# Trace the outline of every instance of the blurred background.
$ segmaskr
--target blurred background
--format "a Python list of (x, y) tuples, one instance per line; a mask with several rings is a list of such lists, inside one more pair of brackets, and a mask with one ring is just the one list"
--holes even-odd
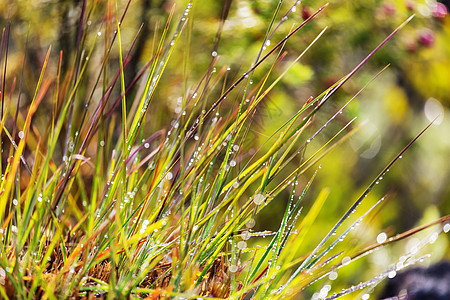
[[(324, 157), (314, 185), (305, 202), (305, 209), (311, 206), (321, 189), (327, 186), (331, 194), (312, 229), (318, 233), (308, 235), (304, 251), (310, 250), (336, 222), (391, 159), (429, 123), (437, 117), (435, 124), (411, 148), (367, 197), (367, 208), (386, 194), (386, 199), (368, 221), (343, 242), (345, 250), (375, 243), (383, 232), (391, 236), (450, 213), (450, 18), (448, 14), (449, 1), (362, 0), (346, 1), (331, 0), (328, 7), (310, 23), (291, 38), (284, 47), (287, 56), (274, 71), (278, 76), (327, 25), (326, 32), (311, 49), (288, 73), (267, 96), (256, 113), (247, 148), (258, 149), (272, 133), (300, 108), (310, 96), (316, 96), (349, 72), (388, 35), (409, 16), (415, 14), (414, 18), (331, 98), (319, 113), (307, 135), (311, 135), (378, 72), (387, 65), (391, 65), (345, 109), (344, 113), (314, 140), (305, 152), (312, 154), (352, 118), (357, 117), (356, 124), (366, 123), (354, 136)], [(5, 97), (17, 102), (18, 85), (24, 68), (20, 108), (24, 117), (35, 87), (45, 55), (50, 45), (52, 49), (48, 72), (56, 74), (59, 52), (63, 51), (62, 74), (73, 71), (74, 59), (90, 59), (88, 78), (96, 79), (100, 58), (105, 54), (102, 36), (109, 34), (103, 29), (108, 1), (87, 1), (87, 14), (82, 17), (89, 29), (85, 36), (77, 36), (83, 1), (12, 1), (0, 0), (0, 26), (11, 31), (4, 30), (2, 40), (8, 40), (7, 70)], [(226, 0), (214, 1), (195, 1), (188, 29), (180, 42), (184, 47), (177, 47), (152, 103), (151, 120), (146, 126), (148, 132), (169, 127), (180, 97), (193, 90), (207, 69)], [(263, 45), (264, 36), (279, 1), (271, 0), (233, 0), (227, 16), (217, 50), (219, 59), (216, 68), (230, 68), (228, 83), (249, 68)], [(125, 51), (129, 49), (140, 26), (141, 31), (131, 53), (131, 60), (126, 69), (126, 82), (130, 83), (151, 57), (152, 46), (159, 38), (170, 11), (174, 8), (174, 20), (179, 19), (188, 1), (152, 0), (137, 0), (130, 3), (121, 34)], [(433, 231), (428, 231), (385, 248), (340, 270), (338, 279), (333, 282), (333, 291), (372, 278), (384, 270), (381, 266), (392, 264), (404, 253)], [(293, 7), (295, 1), (283, 1), (276, 23), (290, 10), (287, 20), (283, 22), (271, 39), (272, 46), (327, 1), (304, 1)], [(277, 230), (288, 196), (286, 192), (257, 218), (256, 230)], [(450, 258), (448, 235), (442, 235), (424, 252), (433, 254), (424, 264)], [(75, 57), (78, 38), (92, 40), (99, 38), (96, 48), (89, 57), (87, 48), (83, 57)], [(33, 125), (38, 128), (49, 122), (48, 113), (51, 109), (51, 100), (44, 100), (38, 111)], [(86, 79), (80, 87), (77, 99), (86, 99), (93, 83)], [(275, 60), (270, 60), (255, 72), (254, 82), (258, 82)], [(310, 295), (328, 285), (322, 281), (311, 286)], [(222, 83), (210, 93), (211, 103), (219, 96)], [(123, 11), (128, 3), (124, 1), (117, 1), (118, 11)], [(241, 99), (236, 96), (223, 107), (236, 105)], [(314, 169), (300, 180), (300, 186), (308, 181)], [(5, 44), (3, 42), (1, 68), (5, 66)], [(291, 170), (301, 162), (300, 157), (293, 161)], [(111, 55), (117, 61), (118, 55), (116, 46)], [(120, 107), (115, 114), (120, 118)], [(87, 151), (94, 155), (94, 148)], [(80, 114), (80, 108), (73, 113)], [(263, 240), (254, 243), (264, 244)]]

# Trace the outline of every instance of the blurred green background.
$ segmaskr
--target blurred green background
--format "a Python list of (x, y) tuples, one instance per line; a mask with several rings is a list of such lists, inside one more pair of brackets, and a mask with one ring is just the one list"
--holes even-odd
[[(323, 187), (329, 187), (330, 196), (316, 223), (307, 239), (307, 246), (317, 243), (390, 160), (423, 128), (439, 114), (438, 121), (412, 147), (367, 197), (367, 206), (387, 194), (387, 199), (377, 213), (344, 242), (346, 250), (373, 243), (381, 231), (390, 236), (450, 213), (450, 18), (446, 12), (447, 2), (425, 1), (331, 0), (326, 10), (290, 39), (284, 48), (288, 55), (274, 71), (279, 75), (327, 25), (326, 32), (299, 63), (295, 65), (263, 102), (258, 110), (247, 147), (256, 149), (281, 125), (300, 108), (309, 97), (317, 95), (350, 71), (391, 32), (412, 14), (416, 14), (413, 20), (390, 41), (324, 106), (306, 135), (311, 135), (382, 68), (389, 64), (389, 68), (356, 99), (307, 149), (311, 154), (356, 115), (356, 123), (367, 122), (356, 135), (326, 156), (321, 162), (322, 167), (305, 204), (305, 210), (311, 205)], [(24, 112), (32, 96), (46, 50), (52, 45), (50, 72), (56, 72), (59, 50), (63, 51), (62, 70), (68, 72), (73, 66), (82, 1), (0, 1), (0, 24), (2, 28), (10, 25), (6, 86), (10, 87), (15, 79), (18, 86), (23, 64), (23, 56), (27, 48), (21, 108)], [(194, 88), (207, 69), (225, 1), (206, 1), (195, 1), (189, 25), (167, 68), (152, 104), (151, 121), (146, 127), (149, 133), (170, 125), (178, 98)], [(266, 31), (278, 2), (273, 0), (233, 0), (218, 47), (217, 69), (231, 67), (228, 83), (248, 69), (261, 48)], [(141, 24), (142, 30), (133, 49), (131, 62), (125, 70), (128, 84), (150, 58), (153, 42), (157, 40), (172, 8), (175, 20), (180, 17), (187, 1), (139, 0), (131, 2), (122, 30), (123, 48), (128, 50)], [(370, 279), (384, 269), (380, 266), (392, 263), (416, 242), (416, 237), (379, 251), (369, 257), (343, 269), (333, 288), (337, 290), (351, 284)], [(326, 1), (302, 1), (290, 14), (271, 39), (273, 46)], [(288, 196), (286, 192), (257, 218), (256, 230), (273, 230), (277, 228)], [(84, 19), (91, 33), (82, 37), (92, 41), (105, 32), (102, 26), (108, 1), (96, 1), (95, 7)], [(427, 263), (450, 257), (448, 236), (443, 235), (427, 251), (434, 253)], [(95, 78), (104, 49), (100, 38), (91, 59), (87, 77)], [(46, 112), (52, 108), (50, 99), (47, 108), (43, 102), (33, 123), (37, 127), (49, 121)], [(93, 84), (86, 79), (77, 95), (78, 99), (86, 98)], [(273, 62), (273, 57), (256, 72), (254, 81), (258, 82)], [(291, 7), (295, 1), (284, 1), (276, 24)], [(222, 82), (210, 93), (211, 103), (220, 95)], [(240, 99), (235, 95), (224, 107), (236, 105)], [(126, 1), (117, 1), (118, 11), (123, 11)], [(307, 182), (312, 173), (300, 178), (300, 186)], [(301, 162), (300, 157), (292, 162), (293, 167)], [(311, 287), (311, 292), (320, 288), (319, 283)], [(89, 8), (94, 7), (94, 2), (86, 1)], [(112, 56), (117, 59), (117, 46)]]

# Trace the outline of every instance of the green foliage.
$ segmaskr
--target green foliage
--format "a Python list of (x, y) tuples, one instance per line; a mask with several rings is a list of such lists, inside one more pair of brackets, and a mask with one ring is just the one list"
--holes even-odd
[[(372, 38), (370, 25), (347, 27), (352, 33), (343, 50), (336, 48), (339, 39), (329, 35), (322, 16), (330, 7), (325, 6), (312, 10), (309, 6), (272, 1), (207, 1), (190, 1), (185, 8), (170, 5), (170, 1), (126, 3), (109, 1), (51, 4), (36, 1), (31, 8), (19, 1), (9, 8), (13, 15), (11, 26), (5, 26), (2, 42), (2, 82), (0, 218), (1, 222), (0, 289), (3, 298), (63, 298), (99, 295), (109, 298), (186, 298), (211, 297), (237, 299), (291, 298), (300, 295), (326, 298), (368, 293), (387, 276), (424, 258), (419, 250), (435, 242), (439, 233), (450, 229), (449, 216), (440, 217), (438, 212), (430, 210), (425, 225), (387, 239), (378, 235), (379, 213), (386, 197), (370, 193), (425, 130), (413, 129), (419, 133), (400, 151), (400, 145), (390, 145), (393, 161), (367, 175), (375, 179), (364, 188), (343, 175), (343, 170), (357, 165), (356, 157), (348, 157), (344, 142), (374, 144), (356, 135), (365, 125), (352, 116), (360, 111), (351, 103), (387, 69), (376, 64), (397, 56), (387, 50), (357, 81), (352, 77), (412, 19), (400, 16), (389, 20), (396, 26), (380, 38)], [(412, 233), (425, 234), (414, 250), (403, 251), (399, 264), (388, 261), (362, 275), (360, 269), (372, 252), (383, 253), (392, 242), (408, 238)], [(371, 9), (357, 2), (335, 6), (336, 13), (328, 11), (331, 23), (337, 22), (334, 32), (353, 19), (344, 13), (349, 9), (358, 14), (371, 15)], [(391, 116), (394, 123), (401, 124), (407, 113), (407, 97), (397, 88), (387, 96), (386, 110), (403, 112)], [(341, 50), (353, 58), (339, 63), (345, 67), (340, 73), (330, 64)], [(28, 44), (20, 18), (31, 19), (30, 14), (44, 20), (30, 24)], [(43, 51), (40, 44), (53, 40), (56, 44)], [(329, 101), (334, 96), (345, 100), (345, 104)], [(328, 290), (329, 282), (334, 280), (336, 289)], [(344, 290), (355, 281), (362, 284)], [(344, 279), (335, 281), (338, 270)], [(321, 73), (334, 78), (318, 78)], [(301, 16), (293, 13), (303, 8)], [(351, 192), (355, 199), (345, 198)]]

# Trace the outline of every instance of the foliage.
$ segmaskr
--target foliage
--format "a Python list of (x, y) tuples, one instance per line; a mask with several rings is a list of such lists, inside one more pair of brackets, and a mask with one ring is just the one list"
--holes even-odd
[[(201, 7), (202, 3), (189, 2), (183, 11), (161, 5), (156, 22), (145, 23), (135, 32), (131, 31), (137, 18), (147, 16), (130, 2), (118, 5), (111, 1), (84, 1), (75, 8), (69, 3), (60, 4), (65, 24), (59, 29), (54, 7), (36, 1), (37, 13), (48, 19), (42, 28), (31, 24), (29, 37), (24, 46), (15, 39), (15, 23), (5, 26), (1, 42), (3, 71), (1, 125), (2, 144), (0, 210), (2, 245), (0, 259), (0, 292), (4, 298), (57, 298), (98, 296), (113, 298), (195, 298), (199, 297), (273, 299), (310, 293), (316, 282), (336, 279), (336, 275), (350, 263), (357, 266), (370, 253), (391, 243), (430, 229), (434, 229), (392, 266), (387, 262), (381, 275), (332, 295), (330, 299), (361, 290), (368, 292), (383, 279), (424, 258), (418, 250), (436, 241), (439, 233), (450, 229), (445, 216), (391, 238), (379, 234), (376, 244), (368, 240), (356, 247), (347, 239), (368, 231), (385, 197), (378, 199), (368, 195), (431, 123), (399, 151), (366, 188), (357, 191), (360, 195), (334, 218), (326, 231), (320, 218), (331, 211), (330, 197), (337, 197), (330, 188), (317, 186), (316, 179), (324, 172), (319, 164), (347, 141), (365, 124), (342, 112), (387, 68), (382, 67), (353, 92), (339, 107), (327, 108), (332, 96), (413, 18), (408, 18), (376, 45), (343, 76), (333, 81), (313, 97), (305, 97), (293, 103), (285, 99), (292, 85), (309, 82), (315, 73), (302, 60), (318, 60), (313, 52), (328, 28), (321, 26), (320, 15), (328, 9), (326, 5), (303, 15), (304, 21), (294, 24), (288, 22), (299, 5), (286, 5), (281, 1), (262, 7), (260, 22), (242, 16), (243, 24), (268, 26), (266, 33), (248, 31), (241, 34), (253, 36), (222, 50), (220, 41), (230, 34), (227, 21), (232, 2), (224, 0), (215, 36), (208, 28), (214, 5)], [(279, 210), (277, 228), (265, 228), (261, 216), (268, 209)], [(59, 34), (60, 55), (50, 47), (43, 55), (37, 44)], [(301, 47), (286, 52), (290, 42), (302, 31), (306, 31)], [(331, 287), (326, 283), (315, 296), (325, 298)], [(346, 168), (344, 158), (329, 162)], [(77, 29), (72, 36), (66, 30), (74, 23)], [(281, 106), (281, 116), (269, 114)], [(321, 54), (333, 55), (329, 45)], [(24, 36), (24, 28), (19, 26), (19, 37)], [(230, 31), (240, 36), (241, 27)], [(261, 9), (255, 0), (253, 10)]]

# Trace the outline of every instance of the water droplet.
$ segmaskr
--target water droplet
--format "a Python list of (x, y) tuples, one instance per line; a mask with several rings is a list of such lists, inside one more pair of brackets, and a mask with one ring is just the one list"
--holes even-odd
[(249, 228), (253, 228), (255, 226), (256, 222), (254, 219), (249, 219), (246, 224), (246, 227)]
[(450, 231), (450, 223), (448, 223), (444, 225), (443, 230), (446, 234), (447, 233)]
[(18, 133), (18, 137), (21, 139), (25, 138), (24, 137), (24, 132), (23, 131), (19, 131)]
[(382, 232), (383, 233), (378, 234), (377, 238), (377, 242), (381, 244), (382, 243), (386, 241), (387, 237), (386, 233)]
[(102, 32), (101, 34), (101, 31), (98, 31), (97, 35), (100, 36), (101, 36)]
[(246, 248), (247, 247), (247, 243), (244, 241), (239, 241), (237, 244), (238, 249), (239, 249), (241, 250)]
[(219, 54), (215, 51), (213, 51), (211, 55), (214, 57), (215, 57)]
[(328, 277), (330, 280), (334, 280), (338, 277), (338, 273), (334, 271), (333, 271), (329, 273)]
[(262, 204), (265, 198), (262, 194), (259, 193), (255, 195), (253, 199), (253, 202), (257, 205), (258, 205)]
[(251, 235), (249, 231), (245, 230), (247, 231), (243, 231), (241, 234), (241, 239), (243, 240), (247, 240), (249, 239)]
[(392, 279), (393, 278), (396, 276), (396, 272), (397, 271), (393, 270), (388, 273), (388, 277)]
[(237, 272), (238, 268), (236, 265), (230, 265), (229, 270), (232, 274), (233, 273)]
[(435, 243), (437, 239), (439, 234), (437, 233), (439, 232), (435, 232), (431, 235), (429, 243), (431, 244)]
[(342, 261), (342, 265), (346, 265), (350, 263), (351, 262), (351, 258), (348, 256), (347, 256), (343, 258)]

